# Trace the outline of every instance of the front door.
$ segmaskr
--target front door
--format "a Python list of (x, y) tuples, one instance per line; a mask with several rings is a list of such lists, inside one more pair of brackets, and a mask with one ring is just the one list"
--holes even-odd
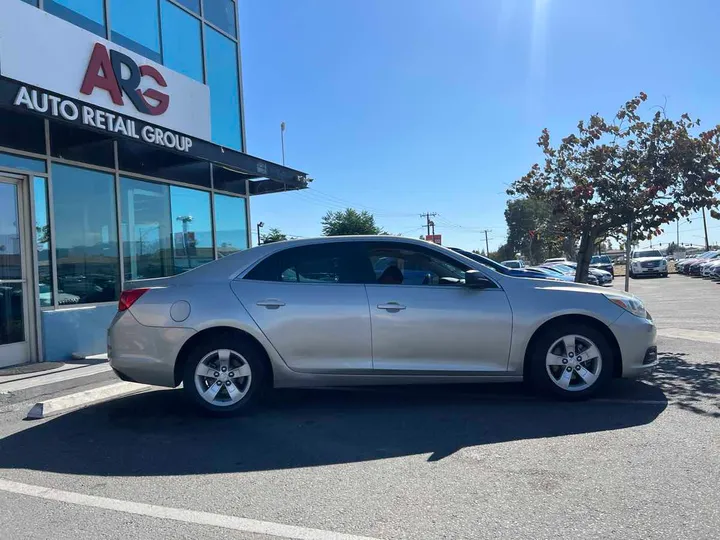
[(21, 180), (0, 175), (0, 367), (30, 362), (31, 358), (32, 333), (30, 329), (30, 312), (27, 261), (28, 255), (25, 244), (28, 240), (25, 230), (25, 198), (23, 194)]
[(432, 248), (396, 242), (367, 242), (367, 254), (375, 271), (375, 283), (366, 286), (371, 316), (374, 369), (389, 372), (401, 371), (405, 373), (434, 374), (502, 373), (507, 370), (512, 328), (512, 313), (505, 292), (500, 288), (478, 290), (463, 286), (464, 272), (470, 268), (446, 254)]

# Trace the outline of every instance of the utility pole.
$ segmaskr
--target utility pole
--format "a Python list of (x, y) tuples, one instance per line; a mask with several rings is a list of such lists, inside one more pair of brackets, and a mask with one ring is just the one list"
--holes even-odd
[(680, 219), (678, 217), (677, 224), (677, 230), (676, 245), (678, 246), (680, 245), (680, 241), (679, 230)]
[(489, 251), (488, 234), (489, 230), (484, 230), (486, 247), (486, 256), (489, 257)]
[[(432, 223), (430, 219), (431, 217), (438, 216), (436, 212), (427, 212), (423, 214), (420, 214), (420, 217), (426, 217), (427, 236), (431, 236), (431, 225)], [(434, 235), (434, 230), (433, 233)]]
[(709, 240), (708, 236), (707, 225), (706, 219), (705, 208), (702, 208), (702, 213), (704, 229), (705, 247), (706, 251), (710, 250)]
[(284, 121), (280, 123), (281, 138), (282, 160), (282, 165), (285, 166), (285, 153), (284, 134), (286, 126), (285, 122)]
[(260, 231), (263, 226), (264, 228), (264, 221), (263, 223), (262, 221), (257, 223), (257, 244), (258, 246), (261, 245), (261, 233)]

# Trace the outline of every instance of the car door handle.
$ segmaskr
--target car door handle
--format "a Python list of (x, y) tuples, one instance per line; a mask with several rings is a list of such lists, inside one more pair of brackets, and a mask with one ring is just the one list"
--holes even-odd
[(259, 301), (255, 304), (260, 307), (265, 307), (268, 309), (278, 309), (278, 308), (286, 305), (285, 302), (276, 299), (267, 299), (269, 300)]
[(376, 308), (389, 311), (398, 311), (406, 309), (406, 306), (400, 304), (396, 302), (387, 302), (389, 303), (382, 304), (378, 304)]

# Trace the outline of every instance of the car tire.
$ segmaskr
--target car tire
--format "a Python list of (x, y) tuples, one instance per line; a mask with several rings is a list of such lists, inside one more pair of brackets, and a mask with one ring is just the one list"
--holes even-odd
[(668, 277), (668, 273), (666, 273), (662, 274), (663, 279), (664, 278), (667, 278)]
[(191, 402), (205, 412), (215, 416), (233, 416), (249, 411), (258, 403), (267, 390), (269, 378), (267, 366), (262, 354), (254, 344), (232, 334), (227, 334), (201, 342), (189, 352), (184, 368), (183, 377), (184, 392)]
[(636, 276), (635, 275), (631, 270), (629, 273), (629, 278), (631, 279), (635, 279)]
[[(611, 379), (615, 360), (612, 350), (603, 334), (594, 328), (580, 323), (556, 325), (545, 331), (534, 342), (527, 373), (534, 388), (538, 393), (567, 401), (577, 401), (587, 399), (601, 391), (606, 387)], [(575, 358), (592, 349), (592, 357), (583, 359), (579, 363)], [(566, 345), (569, 341), (575, 344), (575, 350), (568, 350)]]

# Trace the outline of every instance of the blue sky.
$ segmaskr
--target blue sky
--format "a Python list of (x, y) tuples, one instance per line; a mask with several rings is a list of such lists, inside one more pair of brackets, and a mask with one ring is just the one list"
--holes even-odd
[[(286, 164), (309, 173), (315, 179), (309, 191), (253, 197), (251, 205), (252, 220), (297, 236), (315, 236), (321, 233), (320, 220), (327, 210), (349, 206), (372, 210), (384, 230), (416, 237), (423, 233), (423, 211), (437, 212), (435, 232), (443, 234), (443, 244), (469, 248), (484, 248), (483, 229), (489, 229), (491, 251), (505, 240), (506, 185), (527, 172), (542, 157), (535, 143), (544, 126), (557, 138), (570, 134), (579, 120), (595, 112), (612, 116), (622, 103), (640, 91), (648, 92), (650, 106), (665, 104), (671, 117), (686, 112), (701, 118), (706, 127), (720, 122), (720, 66), (713, 38), (720, 15), (720, 3), (714, 0), (411, 0), (239, 0), (248, 152), (272, 160), (281, 161), (279, 122), (286, 121)], [(681, 242), (702, 243), (702, 221), (680, 224)], [(720, 221), (709, 220), (711, 241), (720, 242)], [(674, 223), (658, 241), (675, 240)]]

